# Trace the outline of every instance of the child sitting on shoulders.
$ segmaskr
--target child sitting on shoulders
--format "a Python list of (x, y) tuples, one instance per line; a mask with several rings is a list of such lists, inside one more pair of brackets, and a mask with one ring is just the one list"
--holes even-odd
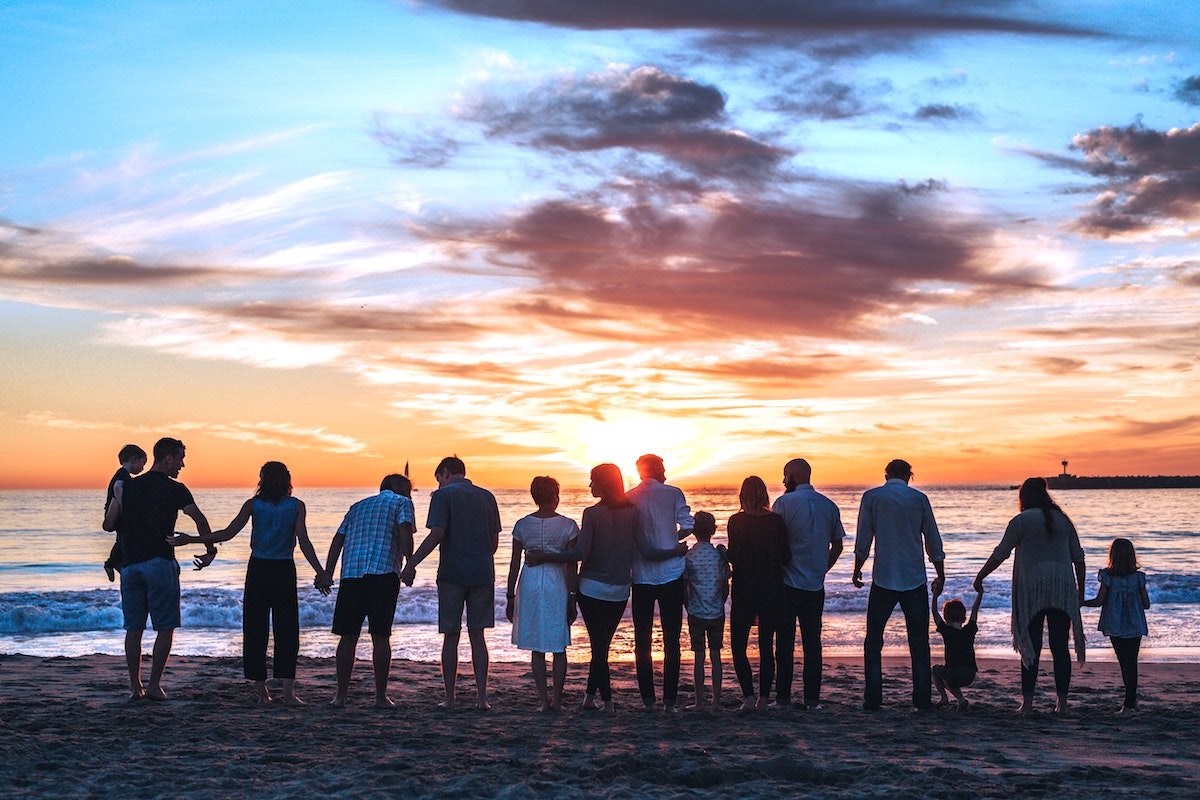
[(694, 658), (695, 708), (702, 706), (705, 683), (705, 649), (712, 661), (712, 711), (719, 711), (722, 683), (722, 669), (721, 652), (724, 636), (725, 616), (725, 603), (729, 593), (729, 567), (725, 547), (713, 547), (711, 540), (716, 528), (715, 518), (708, 512), (697, 512), (694, 517), (694, 535), (697, 541), (686, 553), (685, 587), (689, 634)]
[(932, 666), (933, 680), (940, 695), (939, 706), (949, 705), (947, 690), (956, 698), (958, 711), (965, 710), (969, 704), (961, 690), (971, 685), (976, 676), (977, 667), (974, 649), (974, 642), (978, 631), (977, 616), (982, 601), (982, 590), (975, 597), (968, 622), (965, 605), (958, 599), (947, 600), (939, 614), (938, 608), (939, 595), (934, 595), (931, 608), (937, 632), (943, 637), (945, 665)]
[[(119, 451), (118, 458), (121, 465), (111, 478), (108, 487), (104, 510), (106, 515), (113, 500), (116, 484), (128, 482), (132, 477), (143, 471), (147, 462), (147, 453), (139, 446), (135, 444), (127, 444)], [(120, 571), (123, 561), (119, 533), (117, 538), (114, 542), (109, 555), (103, 566), (110, 582), (115, 581), (115, 574)]]
[(1137, 662), (1142, 637), (1148, 633), (1145, 611), (1150, 605), (1145, 574), (1140, 569), (1134, 546), (1130, 540), (1117, 537), (1110, 547), (1108, 567), (1098, 572), (1100, 586), (1097, 596), (1083, 602), (1083, 606), (1102, 608), (1098, 629), (1109, 637), (1119, 662), (1124, 686), (1124, 703), (1119, 713), (1129, 713), (1137, 710), (1138, 667)]

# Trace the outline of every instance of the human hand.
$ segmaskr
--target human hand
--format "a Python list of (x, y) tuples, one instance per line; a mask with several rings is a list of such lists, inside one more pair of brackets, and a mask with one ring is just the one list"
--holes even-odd
[(861, 569), (854, 569), (852, 576), (852, 581), (853, 585), (857, 588), (862, 588), (864, 584), (862, 577), (862, 573)]
[(931, 587), (934, 596), (940, 596), (944, 589), (945, 578), (942, 576), (938, 576), (933, 580)]
[(569, 625), (574, 623), (578, 617), (577, 598), (573, 592), (568, 595), (567, 612), (567, 617)]
[(217, 550), (213, 548), (202, 554), (196, 554), (193, 559), (194, 571), (198, 571), (210, 565), (217, 555)]
[(511, 624), (514, 620), (515, 604), (515, 597), (509, 597), (506, 604), (505, 613), (507, 619)]
[(172, 546), (178, 546), (186, 544), (199, 542), (199, 536), (190, 536), (187, 534), (179, 532), (175, 532), (173, 535), (166, 537), (166, 542)]
[(543, 551), (537, 550), (525, 550), (525, 563), (529, 566), (536, 566), (549, 562), (548, 554)]
[(314, 587), (323, 595), (330, 595), (333, 583), (333, 579), (331, 574), (326, 572), (318, 572), (314, 579)]
[(679, 542), (676, 546), (674, 552), (674, 556), (682, 556), (686, 555), (689, 550), (689, 546), (684, 542)]
[(977, 575), (973, 583), (973, 587), (974, 591), (978, 594), (982, 594), (984, 590), (983, 585), (983, 579)]
[(399, 576), (401, 582), (408, 587), (412, 587), (416, 574), (415, 566), (409, 565), (402, 570)]

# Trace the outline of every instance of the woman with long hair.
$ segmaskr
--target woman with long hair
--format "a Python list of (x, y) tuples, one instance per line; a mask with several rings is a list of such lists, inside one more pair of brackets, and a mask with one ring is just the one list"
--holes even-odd
[[(767, 707), (776, 667), (777, 632), (786, 613), (783, 567), (790, 559), (786, 524), (781, 516), (771, 511), (767, 489), (762, 479), (751, 475), (743, 481), (739, 494), (740, 511), (732, 516), (727, 523), (729, 560), (732, 568), (732, 592), (730, 623), (731, 656), (744, 699), (740, 710), (747, 712)], [(747, 654), (749, 634), (756, 621), (758, 628), (759, 660), (759, 690), (756, 703), (752, 671)]]
[(252, 520), (251, 554), (246, 571), (243, 605), (243, 656), (245, 677), (255, 682), (254, 696), (257, 702), (268, 702), (272, 699), (266, 685), (268, 634), (274, 632), (274, 677), (282, 679), (285, 705), (303, 705), (295, 692), (295, 678), (299, 647), (299, 620), (296, 570), (293, 553), (297, 544), (318, 577), (324, 570), (307, 535), (305, 503), (292, 496), (291, 474), (284, 463), (271, 461), (262, 465), (256, 494), (246, 501), (228, 526), (205, 537), (193, 536), (179, 538), (179, 542), (217, 543), (231, 540)]
[(983, 580), (1015, 551), (1011, 591), (1013, 647), (1021, 656), (1022, 714), (1032, 710), (1044, 629), (1048, 628), (1048, 638), (1053, 660), (1057, 699), (1055, 713), (1066, 712), (1072, 669), (1068, 639), (1073, 631), (1077, 660), (1085, 660), (1085, 644), (1080, 606), (1083, 601), (1086, 570), (1084, 555), (1076, 529), (1070, 519), (1051, 498), (1044, 478), (1028, 478), (1019, 489), (1019, 514), (1010, 520), (1002, 540), (977, 574), (974, 583), (975, 591), (982, 591)]

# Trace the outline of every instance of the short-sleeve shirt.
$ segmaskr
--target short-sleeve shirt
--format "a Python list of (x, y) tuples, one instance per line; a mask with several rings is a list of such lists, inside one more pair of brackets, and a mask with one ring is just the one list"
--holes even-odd
[(726, 563), (720, 552), (709, 542), (697, 542), (685, 555), (685, 571), (688, 587), (687, 604), (688, 614), (702, 619), (723, 619), (725, 615), (725, 589), (727, 580)]
[(971, 620), (960, 629), (944, 622), (937, 624), (936, 628), (938, 633), (942, 635), (945, 649), (945, 666), (949, 669), (968, 670), (974, 674), (977, 670), (974, 643), (978, 630), (976, 620)]
[(127, 566), (156, 558), (174, 560), (174, 548), (165, 539), (174, 534), (179, 510), (194, 504), (193, 496), (186, 486), (160, 471), (151, 470), (143, 475), (126, 481), (123, 488), (121, 514), (118, 526), (123, 561)]
[(398, 527), (405, 522), (413, 524), (415, 516), (411, 499), (384, 488), (377, 495), (360, 500), (351, 506), (337, 532), (344, 537), (341, 573), (342, 580), (370, 575), (398, 574), (401, 570), (401, 554), (397, 539)]
[(439, 548), (438, 581), (463, 586), (495, 585), (494, 557), (496, 538), (502, 528), (496, 498), (487, 490), (476, 486), (465, 478), (456, 478), (433, 492), (431, 496), (426, 526), (431, 529), (440, 527), (445, 533)]
[(1146, 575), (1139, 571), (1125, 575), (1112, 575), (1108, 569), (1100, 569), (1098, 576), (1100, 584), (1108, 588), (1109, 593), (1100, 615), (1098, 629), (1106, 635), (1121, 638), (1133, 638), (1148, 635), (1148, 630), (1145, 611), (1142, 605), (1141, 595), (1146, 586)]

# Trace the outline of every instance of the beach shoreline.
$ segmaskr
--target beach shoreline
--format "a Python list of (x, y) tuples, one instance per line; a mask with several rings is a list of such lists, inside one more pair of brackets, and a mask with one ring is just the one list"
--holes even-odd
[[(357, 663), (348, 708), (329, 708), (334, 682), (333, 659), (301, 657), (297, 685), (306, 707), (255, 706), (238, 657), (173, 657), (163, 682), (169, 703), (128, 702), (124, 661), (120, 656), (48, 657), (0, 655), (0, 789), (7, 797), (223, 797), (250, 794), (261, 798), (333, 793), (341, 797), (392, 795), (411, 797), (762, 797), (811, 793), (825, 797), (1001, 797), (1097, 793), (1107, 796), (1176, 797), (1200, 791), (1195, 765), (1200, 753), (1200, 663), (1143, 664), (1140, 713), (1118, 716), (1121, 680), (1112, 662), (1076, 664), (1070, 715), (1053, 716), (1053, 683), (1043, 664), (1036, 715), (1016, 716), (1019, 675), (1017, 659), (981, 658), (979, 677), (966, 694), (974, 704), (966, 711), (912, 712), (907, 658), (885, 658), (885, 708), (861, 712), (862, 659), (836, 657), (826, 660), (822, 712), (788, 710), (742, 716), (734, 712), (741, 692), (727, 663), (723, 712), (648, 713), (638, 710), (633, 664), (614, 664), (614, 689), (619, 711), (613, 716), (578, 711), (586, 671), (572, 664), (567, 683), (567, 712), (538, 715), (528, 662), (493, 662), (491, 673), (492, 711), (440, 711), (440, 671), (434, 662), (394, 661), (390, 694), (399, 707), (389, 712), (371, 708), (370, 663)], [(473, 698), (470, 664), (460, 664), (459, 697)], [(691, 661), (684, 657), (680, 700), (692, 701)]]

